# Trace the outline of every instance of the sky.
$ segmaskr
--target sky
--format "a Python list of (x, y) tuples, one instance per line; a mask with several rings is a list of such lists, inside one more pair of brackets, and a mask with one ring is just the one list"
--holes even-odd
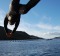
[[(41, 0), (37, 5), (30, 10), (27, 14), (21, 15), (19, 27), (18, 27), (17, 31), (24, 31), (31, 35), (36, 35), (34, 36), (42, 37), (47, 39), (56, 37), (60, 36), (60, 0)], [(3, 26), (4, 28), (4, 18), (6, 14), (7, 12), (8, 14), (9, 9), (9, 5), (12, 0), (0, 0), (0, 26)], [(26, 4), (29, 0), (20, 0), (21, 5), (22, 4)], [(11, 29), (15, 28), (13, 27), (15, 26), (10, 26), (8, 23), (8, 28)]]

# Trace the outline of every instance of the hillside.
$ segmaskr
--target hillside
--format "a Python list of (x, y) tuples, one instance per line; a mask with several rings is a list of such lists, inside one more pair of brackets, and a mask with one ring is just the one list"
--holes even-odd
[(25, 32), (20, 31), (16, 31), (13, 36), (13, 37), (10, 38), (6, 36), (4, 29), (5, 28), (0, 26), (0, 40), (20, 40), (33, 39), (44, 39), (36, 36), (30, 35)]

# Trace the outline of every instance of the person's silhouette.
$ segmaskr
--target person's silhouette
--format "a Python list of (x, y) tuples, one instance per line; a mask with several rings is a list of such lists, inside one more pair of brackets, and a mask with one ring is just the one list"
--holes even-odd
[[(40, 0), (31, 0), (26, 4), (19, 4), (20, 0), (12, 0), (12, 1), (10, 5), (10, 9), (8, 13), (7, 13), (5, 18), (4, 21), (4, 28), (7, 36), (9, 37), (13, 36), (12, 35), (16, 30), (19, 24), (20, 20), (20, 18), (21, 14), (25, 14), (38, 3)], [(10, 25), (14, 25), (15, 23), (15, 26), (12, 32), (11, 33), (9, 32), (7, 26), (9, 22)]]

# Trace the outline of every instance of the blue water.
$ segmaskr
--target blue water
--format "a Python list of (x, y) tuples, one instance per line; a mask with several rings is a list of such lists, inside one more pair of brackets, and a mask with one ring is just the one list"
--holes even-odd
[(0, 41), (0, 56), (60, 56), (60, 39), (55, 39), (53, 40), (19, 40), (5, 41)]

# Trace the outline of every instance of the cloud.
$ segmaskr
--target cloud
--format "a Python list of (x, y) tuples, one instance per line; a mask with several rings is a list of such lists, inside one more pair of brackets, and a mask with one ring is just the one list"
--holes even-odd
[(47, 33), (50, 35), (60, 35), (60, 32), (50, 32), (52, 33)]
[(44, 34), (44, 35), (46, 39), (50, 39), (56, 37), (60, 37), (60, 32), (48, 32)]
[(48, 24), (40, 23), (39, 22), (36, 26), (39, 28), (49, 30), (58, 30), (56, 31), (60, 30), (60, 26), (56, 26)]
[[(48, 39), (49, 38), (53, 38), (57, 36), (60, 36), (59, 29), (60, 31), (60, 27), (58, 26), (54, 26), (47, 24), (31, 24), (24, 21), (23, 20), (20, 24), (20, 25), (17, 30), (22, 31), (24, 31), (31, 35), (33, 35), (41, 37)], [(43, 31), (43, 30), (47, 30), (48, 31)], [(54, 31), (53, 32), (53, 30), (54, 30)]]
[(41, 23), (37, 24), (38, 29), (39, 28), (51, 30), (52, 28), (52, 26), (51, 25), (43, 24), (39, 24)]
[[(55, 36), (60, 36), (60, 33), (57, 31), (58, 32), (54, 31), (56, 32), (51, 31), (48, 30), (52, 30), (53, 30), (53, 26), (44, 24), (42, 25), (43, 24), (39, 24), (42, 26), (39, 27), (35, 25), (37, 24), (32, 24), (32, 25), (26, 22), (22, 21), (20, 24), (20, 25), (17, 30), (20, 31), (24, 31), (31, 35), (36, 35), (34, 36), (42, 37), (47, 39), (57, 37)], [(43, 31), (44, 28), (44, 30), (49, 29), (47, 30), (49, 31)], [(39, 30), (37, 29), (40, 28)], [(42, 31), (41, 29), (42, 27)], [(57, 28), (56, 30), (58, 30)], [(46, 28), (46, 26), (47, 26), (47, 27)], [(55, 30), (55, 29), (54, 28), (54, 30)]]
[(3, 26), (4, 21), (5, 13), (1, 8), (0, 10), (0, 26)]

